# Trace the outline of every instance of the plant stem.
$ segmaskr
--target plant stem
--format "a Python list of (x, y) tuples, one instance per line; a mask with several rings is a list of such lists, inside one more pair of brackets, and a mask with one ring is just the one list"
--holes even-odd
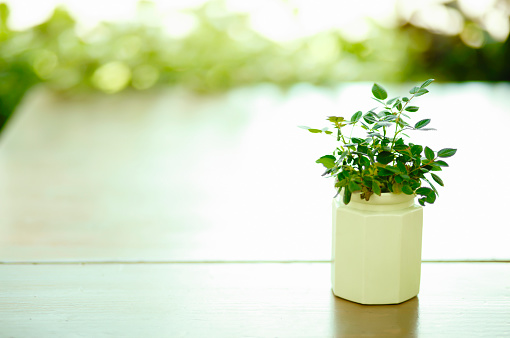
[[(423, 167), (427, 165), (430, 165), (430, 162), (429, 164), (421, 165), (417, 168), (414, 169), (409, 172), (409, 174), (410, 174), (415, 171), (418, 170)], [(437, 155), (431, 162), (433, 163), (437, 158)]]
[(398, 129), (399, 125), (398, 123), (400, 119), (400, 117), (402, 113), (405, 109), (409, 103), (415, 96), (415, 94), (414, 93), (411, 97), (405, 104), (402, 108), (403, 109), (399, 110), (397, 119), (395, 120), (396, 124), (396, 128), (394, 137), (392, 141), (391, 150), (392, 151), (397, 137), (399, 133), (402, 132), (404, 127), (400, 127), (400, 131)]

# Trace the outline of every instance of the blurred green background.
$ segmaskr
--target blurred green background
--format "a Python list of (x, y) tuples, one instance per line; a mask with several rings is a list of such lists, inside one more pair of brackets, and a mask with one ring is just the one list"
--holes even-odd
[(432, 77), (444, 82), (471, 81), (510, 81), (509, 21), (510, 1), (504, 0), (415, 1), (409, 0), (345, 2), (268, 0), (259, 2), (215, 0), (210, 1), (191, 1), (189, 6), (180, 6), (164, 12), (158, 2), (140, 1), (136, 3), (136, 14), (130, 20), (106, 21), (84, 28), (79, 15), (57, 1), (50, 17), (22, 28), (12, 26), (11, 3), (0, 4), (0, 129), (4, 125), (26, 92), (34, 85), (43, 83), (63, 95), (95, 90), (110, 94), (126, 90), (145, 90), (159, 86), (179, 86), (201, 93), (212, 93), (236, 87), (269, 82), (285, 88), (304, 81), (319, 86), (332, 86), (342, 82), (365, 81), (399, 82), (418, 81)]

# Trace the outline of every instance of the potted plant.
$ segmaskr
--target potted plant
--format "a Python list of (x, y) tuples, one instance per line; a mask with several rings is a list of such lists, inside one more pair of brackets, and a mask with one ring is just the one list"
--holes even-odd
[[(333, 153), (323, 156), (316, 161), (326, 168), (323, 176), (334, 177), (337, 193), (333, 200), (332, 290), (335, 295), (362, 304), (398, 304), (418, 295), (420, 285), (423, 206), (434, 203), (439, 194), (433, 182), (443, 187), (443, 181), (436, 173), (449, 166), (443, 159), (454, 155), (457, 149), (447, 148), (436, 151), (408, 141), (407, 130), (427, 131), (431, 119), (422, 119), (411, 125), (411, 115), (419, 110), (419, 106), (413, 105), (416, 98), (429, 92), (427, 88), (434, 80), (430, 79), (417, 86), (413, 87), (407, 96), (388, 99), (388, 94), (382, 86), (374, 84), (372, 88), (373, 99), (380, 105), (365, 113), (358, 111), (349, 118), (330, 116), (326, 119), (333, 124), (334, 130), (301, 127), (313, 133), (321, 133), (334, 136), (338, 144)], [(352, 136), (354, 131), (360, 131), (364, 134), (361, 138)], [(415, 196), (419, 205), (414, 204)]]

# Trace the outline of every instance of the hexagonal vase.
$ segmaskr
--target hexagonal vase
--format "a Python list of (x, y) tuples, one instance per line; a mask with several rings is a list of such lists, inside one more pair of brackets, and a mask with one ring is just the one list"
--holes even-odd
[(341, 199), (333, 199), (333, 239), (332, 262), (332, 291), (337, 296), (360, 304), (398, 304), (415, 297), (419, 291), (420, 283), (423, 210), (421, 206), (414, 204), (414, 196), (402, 194), (384, 193), (380, 196), (372, 195), (369, 201), (361, 200), (359, 192), (352, 194), (351, 201), (348, 205), (344, 205)]

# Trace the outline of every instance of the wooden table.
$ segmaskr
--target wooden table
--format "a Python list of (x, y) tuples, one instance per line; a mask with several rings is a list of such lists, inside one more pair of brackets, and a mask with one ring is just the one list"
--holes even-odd
[(71, 263), (67, 264), (14, 264), (0, 265), (1, 284), (0, 297), (0, 337), (143, 337), (372, 337), (510, 337), (510, 263), (423, 263), (421, 292), (418, 297), (399, 305), (385, 306), (364, 306), (334, 297), (330, 289), (330, 263), (174, 263), (90, 264)]
[[(256, 116), (250, 110), (270, 106), (271, 94), (265, 93), (251, 105), (240, 107), (223, 98), (200, 98), (178, 90), (109, 96), (62, 98), (39, 89), (26, 100), (0, 139), (0, 337), (270, 337), (353, 337), (374, 336), (403, 337), (510, 337), (510, 262), (424, 262), (420, 297), (396, 306), (363, 306), (334, 297), (330, 289), (330, 263), (329, 184), (319, 185), (302, 178), (315, 175), (315, 166), (306, 164), (311, 151), (295, 146), (303, 134), (287, 133), (285, 142), (277, 137), (283, 117)], [(303, 169), (298, 172), (281, 171), (282, 149), (294, 165)], [(278, 151), (259, 147), (264, 136)], [(233, 146), (242, 143), (241, 151)], [(313, 141), (315, 147), (323, 141)]]

